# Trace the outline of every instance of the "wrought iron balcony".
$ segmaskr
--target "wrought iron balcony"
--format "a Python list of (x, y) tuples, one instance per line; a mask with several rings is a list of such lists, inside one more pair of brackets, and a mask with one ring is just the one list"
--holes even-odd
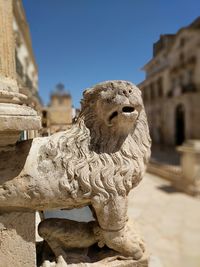
[(182, 88), (182, 93), (186, 93), (195, 92), (197, 91), (197, 88), (195, 84), (193, 83), (188, 83), (187, 85), (183, 85)]

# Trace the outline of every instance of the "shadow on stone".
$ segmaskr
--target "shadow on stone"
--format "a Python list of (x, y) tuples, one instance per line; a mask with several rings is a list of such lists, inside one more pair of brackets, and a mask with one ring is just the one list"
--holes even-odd
[(16, 145), (14, 150), (10, 151), (4, 151), (0, 153), (1, 160), (0, 161), (0, 173), (1, 179), (0, 184), (2, 184), (6, 182), (11, 180), (19, 175), (23, 169), (30, 150), (32, 144), (32, 140), (27, 140), (29, 141), (24, 141), (20, 142)]
[(180, 191), (174, 187), (170, 185), (160, 185), (162, 186), (158, 186), (157, 188), (165, 192), (170, 194), (175, 193), (181, 193), (181, 191)]
[(53, 252), (46, 241), (42, 241), (37, 243), (37, 267), (45, 267), (45, 264), (49, 264), (48, 266), (56, 267), (59, 266), (63, 267), (68, 266), (75, 267), (82, 266), (101, 267), (105, 266), (116, 267), (147, 267), (149, 259), (147, 254), (145, 253), (141, 259), (137, 261), (132, 259), (131, 257), (125, 257), (117, 252), (105, 246), (103, 248), (99, 248), (97, 244), (92, 245), (86, 250), (82, 250), (82, 251), (74, 249), (68, 249), (67, 253), (68, 255), (66, 263), (65, 259), (61, 265), (59, 264)]

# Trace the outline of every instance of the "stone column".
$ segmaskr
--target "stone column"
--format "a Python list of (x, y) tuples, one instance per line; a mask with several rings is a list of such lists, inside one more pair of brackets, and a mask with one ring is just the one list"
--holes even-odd
[[(13, 29), (13, 5), (12, 0), (0, 0), (0, 154), (7, 150), (14, 150), (16, 141), (18, 140), (20, 133), (24, 130), (36, 130), (40, 128), (40, 118), (32, 108), (23, 105), (23, 101), (27, 98), (22, 94), (20, 94), (16, 78), (15, 53), (15, 45)], [(36, 267), (35, 231), (35, 212), (14, 212), (6, 213), (0, 211), (0, 267)], [(4, 177), (0, 177), (0, 184)], [(9, 167), (12, 169), (13, 165)]]
[(15, 45), (13, 29), (13, 11), (12, 0), (0, 0), (0, 148), (5, 147), (8, 145), (13, 145), (17, 140), (21, 131), (33, 129), (34, 130), (40, 128), (40, 118), (37, 114), (32, 108), (23, 105), (23, 100), (27, 99), (25, 95), (19, 93), (19, 90), (16, 79), (15, 52)]

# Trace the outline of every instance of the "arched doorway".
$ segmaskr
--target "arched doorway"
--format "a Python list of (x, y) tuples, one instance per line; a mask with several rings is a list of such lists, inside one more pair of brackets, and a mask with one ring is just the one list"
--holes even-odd
[(178, 145), (182, 145), (185, 139), (185, 110), (183, 105), (181, 104), (180, 104), (176, 107), (175, 114), (175, 144)]

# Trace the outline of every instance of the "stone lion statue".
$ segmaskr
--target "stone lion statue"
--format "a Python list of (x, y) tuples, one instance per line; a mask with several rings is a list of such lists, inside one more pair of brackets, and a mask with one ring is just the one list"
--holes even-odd
[[(97, 221), (86, 225), (76, 226), (74, 230), (78, 233), (79, 242), (75, 242), (73, 234), (66, 242), (66, 246), (73, 247), (86, 247), (96, 242), (101, 246), (105, 245), (125, 256), (130, 256), (138, 260), (143, 254), (142, 242), (130, 235), (127, 214), (127, 196), (130, 190), (139, 184), (142, 178), (150, 155), (150, 139), (147, 121), (140, 90), (130, 82), (122, 81), (107, 81), (88, 89), (83, 93), (82, 108), (75, 124), (68, 131), (60, 132), (48, 137), (40, 137), (30, 141), (21, 142), (15, 146), (15, 150), (1, 153), (0, 174), (3, 182), (0, 188), (0, 210), (47, 210), (56, 208), (71, 209), (86, 206), (90, 206)], [(61, 236), (68, 232), (61, 221), (56, 222), (51, 219), (42, 222), (39, 228), (39, 233), (46, 239), (50, 246), (54, 238), (54, 244), (61, 243), (55, 241), (61, 240)], [(9, 167), (13, 166), (9, 173), (4, 171)], [(56, 237), (52, 233), (56, 231), (60, 233)], [(92, 232), (90, 237), (89, 230)]]

